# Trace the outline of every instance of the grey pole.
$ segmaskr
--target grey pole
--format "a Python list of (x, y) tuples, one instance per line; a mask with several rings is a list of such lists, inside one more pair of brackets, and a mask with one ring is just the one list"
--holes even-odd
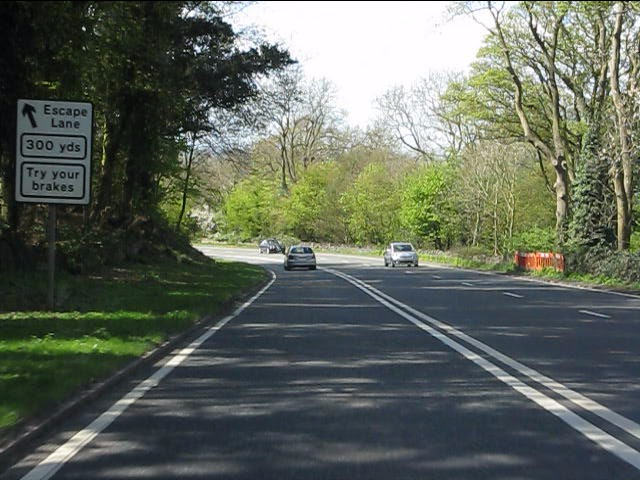
[(56, 204), (49, 204), (48, 215), (47, 235), (48, 237), (48, 309), (52, 311), (55, 309), (55, 297), (54, 293), (55, 289), (55, 253), (56, 231)]

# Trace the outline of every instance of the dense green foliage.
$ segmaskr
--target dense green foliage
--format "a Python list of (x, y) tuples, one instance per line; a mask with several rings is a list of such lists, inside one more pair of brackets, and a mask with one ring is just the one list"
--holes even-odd
[(225, 211), (226, 229), (242, 240), (246, 240), (264, 236), (270, 236), (278, 231), (277, 225), (274, 224), (280, 202), (276, 183), (255, 176), (247, 178), (237, 185), (230, 194), (225, 204)]
[[(287, 188), (279, 192), (282, 207), (267, 223), (282, 226), (281, 232), (303, 241), (381, 245), (392, 239), (408, 239), (425, 249), (451, 249), (510, 259), (514, 251), (554, 251), (568, 254), (571, 266), (586, 272), (595, 258), (623, 258), (612, 251), (636, 248), (633, 217), (639, 189), (637, 183), (638, 130), (640, 126), (635, 89), (640, 82), (637, 44), (640, 37), (640, 10), (636, 2), (524, 2), (510, 4), (457, 2), (453, 12), (474, 15), (481, 11), (489, 28), (469, 75), (433, 75), (412, 87), (395, 86), (377, 101), (381, 112), (377, 125), (365, 133), (347, 131), (339, 136), (340, 124), (323, 119), (310, 144), (306, 127), (313, 116), (304, 99), (311, 93), (291, 75), (286, 86), (273, 84), (269, 92), (280, 97), (287, 110), (266, 120), (263, 138), (275, 145), (287, 145), (286, 156), (279, 155), (276, 149), (249, 157), (263, 177), (275, 182), (290, 167)], [(635, 256), (631, 253), (628, 261), (597, 261), (610, 275), (628, 278)], [(313, 145), (313, 165), (308, 164), (309, 145)]]
[(167, 242), (158, 228), (246, 241), (274, 235), (298, 241), (379, 246), (391, 240), (409, 239), (424, 249), (481, 251), (492, 257), (510, 258), (514, 250), (555, 250), (583, 259), (637, 248), (638, 143), (640, 122), (638, 103), (640, 20), (638, 2), (522, 2), (508, 4), (455, 2), (454, 14), (481, 15), (489, 28), (469, 74), (433, 74), (412, 86), (395, 86), (378, 99), (379, 117), (366, 131), (346, 127), (332, 87), (325, 79), (306, 80), (302, 66), (290, 67), (287, 53), (252, 37), (238, 36), (227, 21), (227, 9), (243, 5), (226, 2), (9, 2), (0, 3), (1, 38), (7, 47), (0, 55), (0, 113), (11, 122), (0, 125), (0, 187), (2, 191), (0, 252), (10, 250), (16, 259), (26, 244), (42, 245), (42, 208), (13, 202), (14, 100), (29, 97), (86, 99), (94, 102), (96, 126), (92, 203), (87, 209), (67, 207), (62, 243), (76, 271), (88, 267), (75, 259), (136, 258), (144, 236)]
[(514, 236), (511, 240), (511, 249), (515, 252), (528, 252), (532, 251), (537, 252), (551, 252), (554, 250), (555, 240), (555, 231), (551, 228), (547, 228), (533, 227), (530, 229), (522, 232)]
[(11, 1), (0, 4), (0, 39), (4, 48), (0, 52), (0, 117), (4, 119), (0, 129), (0, 190), (2, 194), (0, 213), (6, 227), (0, 239), (0, 247), (16, 256), (20, 244), (39, 243), (38, 205), (16, 203), (14, 199), (15, 105), (19, 98), (82, 100), (93, 103), (95, 124), (92, 166), (92, 198), (89, 207), (66, 207), (65, 215), (74, 217), (81, 226), (69, 240), (82, 243), (90, 231), (119, 229), (126, 232), (139, 216), (155, 220), (168, 193), (165, 188), (170, 177), (183, 179), (181, 191), (189, 192), (190, 170), (179, 160), (185, 149), (185, 139), (200, 136), (215, 129), (210, 116), (212, 109), (229, 110), (247, 102), (257, 94), (257, 79), (290, 63), (287, 52), (253, 38), (239, 36), (225, 20), (226, 9), (234, 6), (225, 2), (29, 2)]
[(347, 221), (349, 234), (356, 244), (362, 245), (373, 244), (382, 244), (393, 240), (400, 232), (400, 222), (399, 215), (401, 203), (400, 186), (398, 176), (393, 169), (381, 164), (369, 164), (359, 175), (352, 186), (343, 193), (341, 201), (347, 216)]
[(581, 157), (581, 161), (577, 169), (573, 192), (574, 209), (570, 227), (571, 248), (583, 253), (590, 250), (608, 251), (615, 245), (615, 208), (614, 193), (609, 185), (608, 178), (608, 160), (602, 151), (599, 132), (596, 125), (587, 132)]
[(297, 238), (303, 238), (308, 241), (325, 242), (335, 240), (335, 235), (339, 238), (345, 234), (335, 229), (340, 227), (340, 223), (335, 220), (341, 213), (335, 209), (340, 207), (337, 203), (332, 188), (332, 181), (339, 173), (334, 163), (329, 162), (310, 167), (305, 176), (293, 186), (288, 201), (281, 203), (282, 212), (287, 222), (287, 232)]
[(400, 221), (414, 242), (421, 246), (424, 245), (441, 250), (449, 248), (453, 241), (453, 227), (454, 209), (452, 204), (451, 185), (451, 173), (445, 165), (435, 165), (430, 167), (424, 167), (407, 177), (401, 199), (402, 203), (399, 211)]

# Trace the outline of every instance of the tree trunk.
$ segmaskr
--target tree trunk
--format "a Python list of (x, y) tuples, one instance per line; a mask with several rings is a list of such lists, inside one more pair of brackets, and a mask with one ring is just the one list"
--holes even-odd
[(17, 232), (19, 224), (19, 205), (15, 200), (15, 194), (16, 170), (15, 166), (16, 150), (16, 122), (15, 107), (12, 103), (13, 109), (9, 109), (0, 111), (0, 115), (6, 115), (5, 119), (6, 121), (2, 129), (1, 135), (7, 135), (8, 139), (5, 139), (7, 152), (0, 143), (0, 170), (2, 174), (1, 184), (3, 200), (6, 207), (6, 220), (9, 227), (12, 232)]
[[(2, 190), (3, 198), (6, 208), (6, 220), (10, 230), (14, 232), (18, 232), (19, 221), (20, 217), (19, 212), (20, 204), (15, 201), (15, 184), (16, 180), (15, 169), (15, 164), (12, 160), (7, 163), (8, 166), (4, 169), (2, 181)], [(15, 151), (12, 156), (15, 160)]]
[(474, 247), (478, 245), (478, 241), (480, 228), (480, 212), (476, 210), (474, 222), (472, 241), (472, 246), (475, 246)]
[(624, 178), (624, 172), (617, 166), (613, 166), (614, 176), (613, 181), (615, 190), (617, 215), (617, 250), (629, 250), (631, 233), (630, 210), (625, 189)]
[(566, 233), (569, 208), (568, 174), (565, 163), (562, 156), (558, 158), (553, 158), (552, 163), (557, 176), (554, 185), (556, 196), (556, 241), (558, 246), (562, 246), (566, 239)]
[(176, 225), (176, 231), (179, 232), (180, 230), (181, 224), (186, 208), (187, 198), (192, 165), (194, 155), (196, 140), (196, 136), (194, 133), (191, 147), (189, 152), (186, 169), (186, 173), (185, 180), (182, 193), (182, 201), (181, 208)]
[(283, 192), (287, 192), (288, 190), (287, 182), (286, 177), (287, 176), (286, 169), (286, 147), (282, 146), (281, 149), (281, 187)]
[(624, 6), (622, 2), (617, 2), (615, 8), (616, 14), (612, 40), (610, 63), (610, 78), (611, 94), (615, 109), (616, 119), (615, 123), (618, 130), (619, 154), (612, 167), (611, 172), (616, 195), (617, 219), (617, 250), (626, 250), (630, 247), (631, 224), (633, 213), (633, 161), (631, 157), (632, 144), (630, 126), (632, 115), (626, 107), (620, 91), (620, 56)]
[(499, 215), (498, 211), (499, 207), (498, 196), (498, 192), (496, 191), (494, 192), (493, 207), (493, 253), (495, 257), (498, 253), (499, 237)]
[(103, 136), (103, 145), (101, 163), (101, 174), (99, 180), (98, 196), (96, 201), (94, 214), (100, 214), (112, 201), (112, 192), (113, 178), (115, 166), (115, 158), (117, 150), (116, 142), (114, 138), (113, 125), (110, 121), (105, 122), (105, 128)]
[(506, 62), (506, 68), (515, 86), (514, 106), (522, 127), (525, 139), (549, 159), (556, 173), (556, 178), (554, 186), (556, 194), (556, 239), (559, 246), (563, 245), (566, 237), (566, 227), (569, 211), (569, 176), (565, 143), (561, 130), (562, 119), (559, 102), (560, 96), (556, 80), (555, 54), (557, 46), (557, 38), (559, 29), (562, 22), (562, 17), (556, 19), (553, 32), (554, 36), (552, 45), (545, 45), (537, 34), (535, 21), (530, 17), (530, 25), (531, 31), (545, 53), (544, 67), (548, 75), (548, 81), (543, 85), (548, 93), (552, 111), (552, 127), (553, 145), (548, 144), (532, 127), (524, 107), (522, 81), (513, 64), (511, 48), (506, 41), (498, 13), (490, 9), (496, 28), (496, 33), (501, 45)]

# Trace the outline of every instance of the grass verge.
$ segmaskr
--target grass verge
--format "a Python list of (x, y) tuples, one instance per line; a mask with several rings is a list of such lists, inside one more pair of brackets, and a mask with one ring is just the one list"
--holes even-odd
[(508, 274), (514, 274), (543, 279), (543, 280), (568, 282), (576, 285), (595, 288), (602, 288), (637, 294), (640, 292), (640, 284), (628, 282), (620, 279), (603, 276), (597, 276), (572, 272), (559, 272), (552, 268), (546, 268), (539, 271), (530, 270), (530, 271), (519, 269), (512, 261), (484, 261), (445, 254), (420, 254), (421, 260), (463, 268), (496, 272)]
[(102, 379), (177, 333), (184, 331), (204, 316), (218, 312), (224, 304), (265, 279), (265, 272), (260, 267), (235, 263), (203, 261), (185, 263), (167, 262), (144, 265), (138, 264), (105, 270), (100, 275), (82, 276), (58, 275), (56, 282), (57, 307), (55, 312), (44, 311), (46, 301), (46, 272), (0, 276), (0, 402), (0, 439), (22, 420), (46, 411), (84, 387)]

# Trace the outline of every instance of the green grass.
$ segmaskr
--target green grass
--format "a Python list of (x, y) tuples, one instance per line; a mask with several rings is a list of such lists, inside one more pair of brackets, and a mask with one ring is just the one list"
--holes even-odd
[(585, 286), (600, 287), (607, 287), (619, 290), (635, 292), (640, 291), (640, 284), (626, 282), (622, 280), (603, 276), (598, 276), (568, 272), (559, 272), (552, 268), (546, 268), (540, 271), (525, 271), (516, 267), (512, 261), (494, 262), (495, 261), (484, 262), (479, 260), (466, 258), (442, 253), (443, 254), (420, 254), (421, 260), (442, 264), (451, 265), (457, 267), (529, 276), (543, 279), (569, 282)]
[(546, 269), (536, 272), (537, 271), (523, 272), (528, 275), (546, 279), (570, 281), (584, 286), (601, 287), (607, 287), (613, 289), (636, 294), (640, 293), (640, 283), (633, 283), (618, 279), (605, 276), (597, 276), (588, 274), (570, 273), (565, 273), (557, 272), (552, 269)]
[(444, 253), (421, 253), (419, 258), (423, 261), (453, 266), (456, 267), (481, 270), (498, 271), (503, 272), (508, 270), (510, 265), (509, 263), (498, 261), (484, 261), (472, 258), (467, 258), (460, 256), (452, 255)]
[(0, 282), (0, 436), (21, 420), (45, 411), (91, 383), (100, 380), (178, 332), (183, 331), (203, 317), (220, 311), (224, 304), (264, 280), (265, 274), (261, 268), (244, 264), (204, 261), (200, 263), (166, 263), (147, 265), (138, 264), (106, 271), (99, 275), (85, 276), (58, 275), (56, 286), (57, 307), (55, 312), (45, 311), (46, 297), (46, 272), (17, 275), (2, 274)]

